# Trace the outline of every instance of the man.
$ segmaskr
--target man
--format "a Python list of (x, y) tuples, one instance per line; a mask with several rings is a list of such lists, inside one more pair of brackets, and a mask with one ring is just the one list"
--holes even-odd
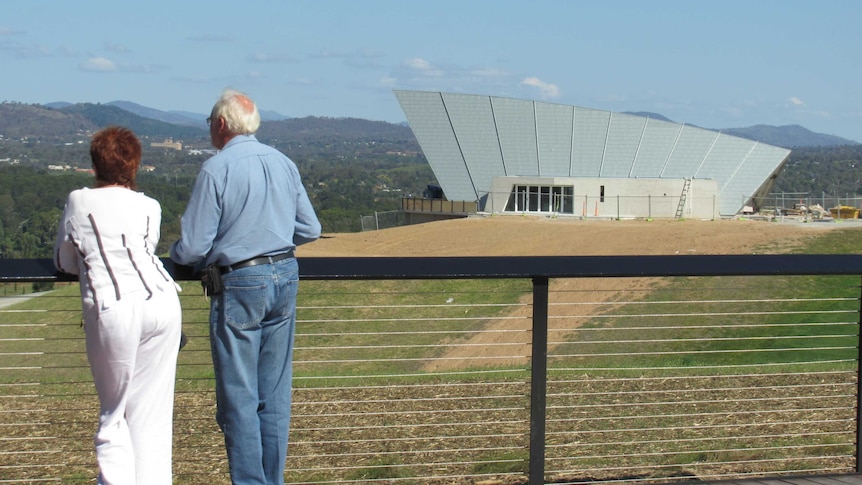
[(318, 239), (321, 228), (294, 163), (280, 152), (259, 142), (254, 135), (260, 123), (260, 115), (254, 102), (246, 94), (227, 89), (216, 102), (208, 119), (212, 145), (220, 151), (204, 163), (198, 176), (182, 221), (181, 238), (171, 246), (171, 258), (181, 265), (217, 267), (224, 288), (211, 296), (210, 321), (211, 349), (216, 379), (217, 421), (224, 434), (232, 482), (236, 484), (282, 484), (287, 448), (291, 399), (292, 364), (298, 272), (294, 252), (295, 246)]

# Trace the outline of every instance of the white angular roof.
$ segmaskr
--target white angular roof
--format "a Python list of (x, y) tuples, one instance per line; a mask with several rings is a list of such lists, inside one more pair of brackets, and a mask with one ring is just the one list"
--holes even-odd
[(768, 191), (774, 178), (790, 154), (790, 150), (688, 125), (640, 116), (566, 105), (482, 95), (396, 90), (395, 94), (420, 145), (447, 198), (451, 200), (478, 200), (486, 195), (495, 176), (593, 177), (608, 178), (696, 178), (717, 180), (719, 189), (719, 211), (721, 215), (733, 215), (754, 196)]

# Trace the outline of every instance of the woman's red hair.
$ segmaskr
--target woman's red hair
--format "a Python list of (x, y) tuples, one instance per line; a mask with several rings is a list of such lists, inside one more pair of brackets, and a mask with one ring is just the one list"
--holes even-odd
[(119, 185), (133, 189), (136, 187), (135, 181), (142, 155), (142, 148), (139, 140), (131, 130), (123, 127), (111, 126), (98, 132), (93, 136), (90, 146), (90, 154), (96, 178), (96, 186)]

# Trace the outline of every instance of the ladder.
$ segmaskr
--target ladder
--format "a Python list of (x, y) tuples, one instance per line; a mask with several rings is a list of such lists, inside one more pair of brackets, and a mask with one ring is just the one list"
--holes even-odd
[(676, 219), (681, 219), (683, 215), (687, 197), (691, 184), (691, 178), (684, 178), (684, 184), (675, 216)]

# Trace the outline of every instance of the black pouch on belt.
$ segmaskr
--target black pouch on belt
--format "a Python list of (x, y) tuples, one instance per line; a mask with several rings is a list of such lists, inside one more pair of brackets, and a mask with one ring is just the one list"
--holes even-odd
[(205, 267), (201, 273), (201, 282), (206, 295), (216, 295), (221, 293), (224, 289), (220, 269), (218, 265), (213, 264)]

